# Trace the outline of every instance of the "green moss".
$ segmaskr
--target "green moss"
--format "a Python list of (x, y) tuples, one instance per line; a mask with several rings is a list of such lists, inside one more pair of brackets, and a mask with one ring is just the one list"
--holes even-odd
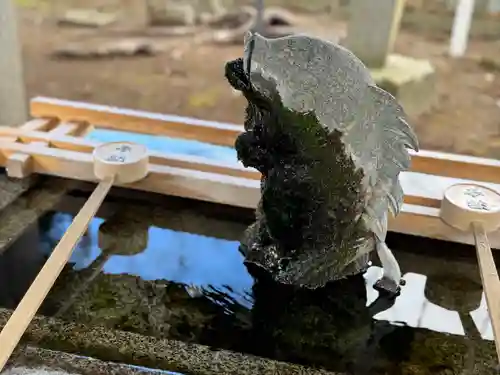
[(417, 330), (415, 339), (412, 344), (409, 360), (404, 362), (401, 366), (405, 375), (435, 374), (440, 375), (448, 375), (461, 374), (466, 368), (469, 374), (489, 374), (493, 372), (497, 362), (495, 348), (493, 342), (486, 342), (481, 339), (469, 339), (462, 336), (454, 335), (444, 335), (440, 333), (420, 329)]
[[(131, 275), (119, 275), (99, 274), (88, 287), (83, 290), (78, 289), (95, 269), (75, 271), (68, 267), (63, 270), (60, 278), (47, 298), (42, 308), (43, 314), (56, 315), (66, 321), (76, 321), (91, 326), (101, 326), (150, 336), (175, 338), (187, 342), (203, 342), (205, 337), (227, 325), (237, 331), (240, 327), (238, 317), (224, 314), (224, 307), (214, 303), (208, 298), (193, 298), (186, 292), (185, 285), (162, 280), (146, 281)], [(225, 321), (222, 317), (227, 317)]]
[(266, 188), (263, 192), (264, 210), (271, 236), (282, 241), (293, 238), (289, 245), (298, 251), (297, 257), (312, 256), (315, 249), (329, 249), (321, 261), (309, 266), (316, 275), (308, 274), (299, 276), (304, 270), (302, 264), (306, 259), (301, 259), (299, 267), (295, 268), (293, 262), (286, 271), (283, 278), (306, 283), (314, 277), (321, 278), (324, 283), (331, 275), (317, 275), (330, 269), (339, 272), (356, 256), (359, 239), (367, 235), (364, 226), (358, 219), (364, 207), (361, 189), (362, 172), (356, 169), (353, 162), (347, 154), (338, 131), (328, 133), (318, 121), (314, 113), (297, 113), (283, 107), (280, 101), (276, 99), (273, 110), (279, 113), (278, 136), (293, 145), (294, 154), (284, 158), (284, 163), (289, 163), (282, 171), (278, 166), (268, 177)]

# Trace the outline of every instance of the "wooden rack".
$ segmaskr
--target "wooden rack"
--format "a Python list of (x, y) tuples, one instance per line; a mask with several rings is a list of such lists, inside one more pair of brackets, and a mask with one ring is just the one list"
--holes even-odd
[[(95, 128), (100, 128), (194, 140), (212, 144), (232, 147), (235, 139), (243, 130), (243, 126), (124, 109), (84, 103), (39, 97), (31, 100), (30, 109), (33, 119), (17, 128), (0, 126), (0, 166), (6, 167), (10, 177), (21, 178), (36, 173), (87, 181), (97, 181), (94, 175), (92, 152), (100, 143), (84, 137)], [(421, 151), (413, 154), (411, 171), (402, 174), (401, 179), (405, 195), (405, 202), (402, 212), (388, 224), (391, 231), (470, 244), (475, 243), (472, 234), (459, 231), (445, 224), (439, 217), (439, 209), (444, 192), (450, 186), (465, 180), (479, 182), (500, 191), (500, 162), (495, 160), (429, 151)], [(198, 157), (151, 151), (150, 157), (149, 175), (138, 183), (123, 185), (128, 188), (254, 209), (260, 197), (260, 175), (257, 171), (245, 168), (235, 161), (224, 162)], [(500, 233), (494, 233), (489, 236), (492, 247), (500, 250)]]

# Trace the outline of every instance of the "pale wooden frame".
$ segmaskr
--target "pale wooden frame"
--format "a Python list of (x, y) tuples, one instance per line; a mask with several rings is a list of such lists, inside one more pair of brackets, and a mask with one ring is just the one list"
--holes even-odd
[[(196, 140), (219, 145), (232, 146), (237, 135), (243, 131), (243, 126), (124, 109), (113, 107), (39, 97), (31, 101), (31, 114), (35, 119), (17, 128), (0, 127), (0, 165), (7, 166), (18, 178), (32, 173), (38, 173), (95, 182), (91, 152), (99, 143), (81, 137), (95, 127)], [(467, 180), (482, 182), (495, 189), (500, 190), (500, 162), (496, 160), (423, 150), (413, 154), (411, 171), (403, 174), (401, 179), (406, 196), (402, 212), (388, 224), (391, 231), (463, 243), (474, 244), (472, 234), (458, 231), (443, 223), (439, 217), (440, 202), (445, 189), (455, 183)], [(223, 163), (199, 157), (152, 152), (151, 157), (150, 173), (146, 179), (125, 187), (141, 190), (196, 199), (246, 208), (255, 208), (260, 196), (259, 173), (234, 162)], [(500, 249), (500, 233), (496, 232), (489, 235), (492, 247)]]

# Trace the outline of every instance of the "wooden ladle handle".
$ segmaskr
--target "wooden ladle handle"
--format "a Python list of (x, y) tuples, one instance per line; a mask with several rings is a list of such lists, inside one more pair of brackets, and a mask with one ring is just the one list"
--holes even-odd
[(66, 232), (33, 282), (21, 301), (0, 333), (0, 372), (1, 372), (22, 336), (52, 287), (64, 267), (68, 261), (76, 244), (86, 230), (91, 220), (95, 215), (113, 184), (114, 176), (101, 181), (79, 212)]
[(489, 242), (484, 227), (479, 223), (473, 223), (472, 226), (475, 242), (478, 261), (483, 286), (483, 290), (485, 294), (490, 317), (493, 330), (497, 355), (500, 363), (500, 281)]

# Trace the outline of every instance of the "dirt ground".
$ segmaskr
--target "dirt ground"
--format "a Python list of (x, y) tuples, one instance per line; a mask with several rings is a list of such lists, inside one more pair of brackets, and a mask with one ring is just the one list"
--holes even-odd
[[(28, 94), (32, 96), (41, 95), (195, 117), (204, 119), (234, 122), (242, 122), (244, 101), (232, 92), (223, 76), (224, 62), (241, 55), (242, 47), (195, 43), (192, 37), (164, 37), (161, 42), (167, 46), (166, 50), (157, 56), (90, 60), (60, 60), (53, 57), (51, 52), (67, 43), (96, 37), (105, 32), (91, 29), (79, 29), (57, 26), (54, 15), (70, 6), (106, 5), (106, 0), (67, 0), (54, 7), (47, 3), (54, 0), (18, 0), (20, 21)], [(455, 62), (446, 56), (448, 40), (447, 31), (423, 32), (426, 18), (423, 16), (418, 28), (404, 26), (396, 42), (396, 52), (430, 60), (437, 70), (437, 86), (438, 104), (432, 112), (413, 120), (422, 148), (433, 149), (500, 158), (500, 33), (471, 39), (467, 58)], [(304, 28), (314, 33), (327, 36), (342, 34), (346, 24), (330, 15), (304, 15), (300, 18)], [(478, 62), (480, 57), (488, 57), (488, 64)]]

